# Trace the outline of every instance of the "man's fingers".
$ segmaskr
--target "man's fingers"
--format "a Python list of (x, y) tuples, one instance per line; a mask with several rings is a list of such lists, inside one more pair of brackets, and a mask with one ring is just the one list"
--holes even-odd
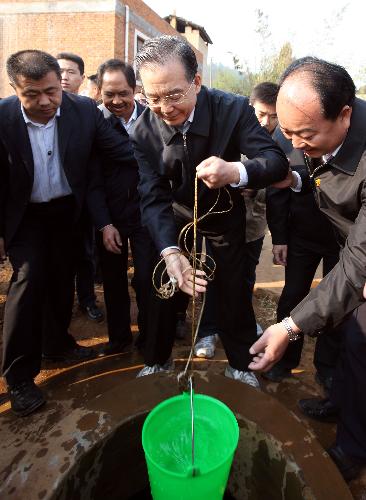
[[(180, 288), (182, 291), (190, 295), (191, 296), (193, 296), (193, 289), (192, 285), (188, 284), (189, 283), (184, 283)], [(204, 293), (206, 292), (206, 288), (205, 287), (197, 286), (195, 288), (195, 296), (197, 297), (199, 293)]]
[(195, 284), (198, 285), (205, 286), (207, 285), (207, 281), (201, 278), (198, 278), (196, 275), (195, 279), (192, 273), (191, 275), (187, 276), (186, 279), (186, 280), (191, 282), (195, 281)]
[(250, 354), (255, 355), (257, 355), (264, 352), (267, 344), (267, 341), (263, 338), (264, 336), (263, 334), (250, 348), (249, 350)]
[(218, 157), (212, 156), (204, 160), (196, 167), (196, 171), (198, 172), (203, 169), (211, 165), (217, 158)]
[(121, 252), (120, 248), (119, 247), (116, 243), (114, 239), (113, 238), (107, 240), (106, 245), (107, 250), (111, 252), (116, 254), (120, 254)]
[(270, 369), (274, 364), (274, 362), (272, 356), (268, 355), (266, 353), (260, 358), (258, 357), (253, 360), (248, 366), (249, 369), (256, 371), (266, 371)]
[(120, 247), (122, 246), (122, 242), (119, 232), (117, 231), (115, 235), (115, 240), (117, 245)]

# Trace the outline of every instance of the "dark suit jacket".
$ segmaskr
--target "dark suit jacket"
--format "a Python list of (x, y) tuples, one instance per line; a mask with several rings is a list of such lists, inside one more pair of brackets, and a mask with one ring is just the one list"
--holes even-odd
[[(62, 103), (58, 120), (58, 130), (59, 148), (62, 166), (76, 202), (75, 220), (79, 219), (87, 192), (95, 211), (99, 214), (99, 207), (102, 206), (100, 188), (96, 180), (97, 150), (101, 155), (106, 155), (123, 166), (133, 162), (133, 154), (128, 139), (117, 134), (104, 119), (102, 114), (91, 99), (67, 93), (63, 93)], [(0, 101), (0, 235), (5, 238), (6, 245), (9, 245), (23, 217), (30, 199), (33, 183), (34, 168), (32, 151), (27, 129), (21, 111), (20, 102), (17, 97), (13, 96)]]
[[(334, 229), (325, 215), (318, 209), (313, 192), (297, 193), (290, 189), (278, 189), (270, 187), (266, 189), (267, 220), (274, 246), (288, 244), (289, 239), (296, 238), (306, 250), (327, 254), (339, 252), (339, 246), (336, 240)], [(291, 142), (285, 138), (278, 127), (272, 137), (282, 149), (289, 160), (292, 170), (306, 173), (305, 161), (302, 151), (294, 149)]]
[[(111, 223), (115, 224), (127, 234), (134, 228), (141, 226), (140, 197), (137, 188), (139, 180), (137, 160), (132, 161), (124, 168), (120, 168), (119, 164), (106, 158), (101, 158), (101, 165), (105, 197), (106, 209), (108, 210), (110, 219), (105, 221), (107, 224)], [(129, 139), (129, 136), (119, 118), (112, 114), (103, 104), (98, 108), (102, 111), (105, 118), (111, 125), (111, 126), (121, 137)], [(137, 110), (137, 116), (139, 117), (145, 108), (140, 104), (136, 102)]]
[[(192, 210), (194, 203), (194, 181), (196, 165), (213, 155), (219, 156), (227, 161), (240, 161), (241, 153), (250, 158), (244, 162), (248, 175), (248, 187), (261, 188), (284, 178), (288, 170), (288, 163), (284, 154), (272, 140), (269, 134), (260, 126), (248, 99), (216, 90), (202, 87), (197, 99), (193, 121), (186, 135), (186, 147), (184, 146), (182, 134), (177, 129), (166, 124), (148, 109), (143, 113), (135, 127), (132, 139), (137, 160), (139, 164), (140, 178), (139, 190), (141, 195), (142, 221), (149, 229), (158, 250), (177, 244), (178, 232), (174, 217), (174, 211), (181, 219), (192, 219)], [(229, 214), (208, 216), (199, 226), (202, 232), (222, 234), (239, 224), (245, 224), (245, 209), (243, 199), (238, 189), (229, 188), (234, 205)], [(210, 190), (200, 181), (198, 203), (199, 215), (206, 212), (213, 206), (217, 198), (218, 190)], [(223, 193), (215, 210), (228, 209), (228, 196)]]
[(326, 328), (335, 326), (345, 319), (346, 315), (365, 302), (362, 295), (364, 285), (366, 281), (366, 102), (356, 98), (353, 108), (350, 127), (343, 145), (333, 160), (316, 170), (315, 176), (309, 182), (309, 176), (302, 176), (304, 190), (310, 189), (312, 184), (319, 208), (333, 223), (344, 246), (340, 254), (340, 261), (315, 289), (292, 311), (291, 315), (294, 321), (305, 333), (313, 334)]

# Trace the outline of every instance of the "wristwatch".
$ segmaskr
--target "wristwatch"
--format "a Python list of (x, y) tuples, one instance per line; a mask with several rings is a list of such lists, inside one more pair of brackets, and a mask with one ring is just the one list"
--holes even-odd
[(301, 338), (301, 332), (297, 333), (293, 330), (290, 324), (289, 319), (291, 318), (287, 317), (281, 321), (281, 323), (286, 329), (289, 339), (290, 343), (291, 342), (295, 341)]

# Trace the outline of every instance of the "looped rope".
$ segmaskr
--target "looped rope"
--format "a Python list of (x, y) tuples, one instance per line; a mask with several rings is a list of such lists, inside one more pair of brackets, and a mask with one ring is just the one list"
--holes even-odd
[[(178, 239), (178, 246), (181, 250), (181, 254), (189, 260), (194, 276), (197, 269), (204, 271), (206, 280), (211, 281), (213, 280), (216, 268), (216, 264), (213, 258), (204, 252), (197, 252), (196, 232), (198, 223), (210, 215), (215, 215), (227, 213), (231, 211), (233, 206), (233, 202), (230, 193), (226, 187), (219, 189), (216, 200), (211, 208), (204, 214), (198, 218), (197, 213), (198, 206), (197, 202), (198, 190), (198, 178), (196, 174), (195, 179), (195, 193), (194, 214), (193, 221), (185, 225), (180, 232)], [(159, 283), (157, 283), (157, 276), (161, 266), (165, 266), (165, 259), (161, 258), (154, 269), (152, 277), (152, 284), (158, 296), (162, 299), (167, 299), (173, 296), (179, 289), (176, 282), (174, 287), (172, 286), (171, 279), (167, 272), (166, 267), (164, 267), (161, 273)], [(225, 210), (219, 211), (214, 210), (217, 205), (222, 192), (227, 194), (228, 198), (229, 208)], [(187, 241), (188, 235), (192, 228), (194, 233), (193, 238), (193, 245), (190, 251)], [(184, 273), (191, 268), (186, 268)]]
[[(231, 211), (233, 207), (233, 202), (229, 190), (225, 187), (219, 189), (215, 202), (211, 208), (204, 214), (198, 218), (198, 177), (196, 173), (194, 185), (194, 202), (193, 221), (185, 225), (179, 234), (178, 245), (182, 252), (177, 252), (177, 257), (179, 260), (181, 254), (187, 257), (191, 266), (184, 269), (183, 274), (191, 269), (193, 277), (192, 313), (191, 334), (191, 347), (187, 362), (183, 371), (178, 376), (178, 382), (182, 390), (186, 390), (192, 382), (192, 376), (187, 376), (188, 367), (191, 365), (190, 372), (192, 372), (192, 366), (193, 352), (205, 304), (206, 294), (203, 294), (202, 304), (197, 322), (196, 319), (196, 276), (197, 270), (204, 271), (204, 278), (209, 281), (213, 280), (214, 275), (216, 268), (216, 264), (213, 258), (205, 252), (197, 252), (197, 224), (210, 215), (217, 215), (227, 213)], [(169, 299), (177, 292), (179, 288), (175, 277), (169, 276), (165, 264), (165, 260), (163, 257), (154, 268), (152, 279), (153, 287), (161, 299)], [(221, 193), (226, 193), (228, 197), (229, 208), (225, 210), (215, 211), (215, 207), (217, 206)], [(188, 247), (187, 241), (188, 235), (190, 230), (193, 230), (193, 243), (191, 251)], [(164, 266), (160, 278), (160, 283), (156, 285), (156, 276), (161, 266)]]

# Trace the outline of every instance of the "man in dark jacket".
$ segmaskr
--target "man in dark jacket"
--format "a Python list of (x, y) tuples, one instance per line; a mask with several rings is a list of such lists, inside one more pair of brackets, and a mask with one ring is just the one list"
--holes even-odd
[[(138, 309), (139, 344), (142, 345), (145, 338), (148, 321), (148, 307), (152, 285), (151, 279), (156, 252), (148, 231), (141, 224), (140, 199), (137, 189), (139, 179), (137, 162), (132, 163), (126, 168), (121, 169), (119, 165), (106, 159), (101, 159), (106, 201), (110, 216), (110, 222), (103, 227), (97, 236), (102, 274), (108, 327), (109, 343), (103, 353), (108, 354), (123, 352), (132, 341), (130, 311), (130, 300), (128, 288), (128, 244), (130, 244), (133, 261), (134, 273), (132, 284), (135, 290)], [(98, 70), (98, 82), (103, 103), (99, 107), (113, 128), (123, 137), (127, 137), (132, 130), (137, 119), (145, 108), (134, 100), (136, 82), (133, 67), (117, 59), (111, 59), (102, 64)]]
[[(344, 68), (309, 56), (292, 63), (281, 78), (277, 109), (281, 129), (287, 139), (291, 139), (294, 148), (304, 152), (309, 171), (306, 176), (293, 173), (292, 187), (304, 190), (313, 188), (319, 208), (331, 221), (336, 229), (339, 241), (343, 246), (339, 261), (317, 287), (282, 322), (268, 328), (263, 335), (251, 348), (251, 354), (256, 354), (250, 367), (255, 370), (269, 370), (282, 356), (289, 342), (304, 334), (315, 335), (341, 324), (344, 347), (341, 351), (341, 362), (332, 386), (332, 400), (334, 405), (340, 407), (336, 444), (328, 451), (347, 480), (356, 476), (361, 464), (366, 464), (366, 307), (363, 295), (363, 289), (366, 279), (366, 234), (365, 230), (366, 192), (366, 103), (355, 98), (355, 85)], [(321, 165), (313, 159), (323, 158)]]
[(41, 365), (41, 344), (43, 335), (64, 340), (62, 348), (66, 354), (78, 347), (67, 331), (72, 313), (75, 251), (79, 244), (80, 218), (87, 194), (90, 202), (98, 208), (100, 204), (99, 182), (96, 166), (96, 151), (120, 163), (122, 169), (135, 160), (127, 138), (122, 137), (114, 132), (92, 100), (62, 92), (60, 69), (56, 59), (41, 51), (29, 50), (16, 53), (8, 58), (7, 69), (11, 83), (17, 95), (2, 100), (0, 104), (0, 255), (2, 259), (8, 254), (13, 271), (5, 309), (3, 336), (4, 341), (3, 374), (7, 381), (12, 408), (20, 416), (26, 415), (45, 403), (42, 393), (33, 382)]
[[(157, 249), (165, 260), (168, 275), (177, 280), (181, 291), (192, 294), (193, 280), (191, 265), (178, 246), (179, 229), (193, 218), (195, 174), (198, 173), (198, 217), (205, 215), (215, 204), (215, 213), (204, 218), (198, 225), (199, 232), (208, 238), (217, 267), (216, 276), (220, 305), (219, 312), (222, 340), (229, 362), (226, 375), (256, 387), (259, 385), (255, 375), (248, 370), (249, 358), (248, 346), (256, 335), (256, 323), (250, 299), (249, 287), (245, 280), (245, 207), (243, 198), (236, 187), (260, 188), (284, 179), (288, 172), (288, 163), (285, 156), (259, 124), (252, 108), (246, 98), (202, 87), (195, 54), (188, 43), (177, 37), (163, 36), (146, 42), (136, 58), (149, 109), (140, 117), (133, 134), (133, 143), (140, 170), (140, 190), (143, 222), (149, 228)], [(141, 375), (158, 372), (169, 359), (174, 339), (174, 322), (169, 332), (158, 331), (149, 344), (145, 359), (146, 366)], [(196, 279), (196, 292), (205, 292), (206, 281), (200, 277)], [(240, 154), (245, 154), (248, 159), (240, 163)], [(169, 303), (170, 309), (174, 308), (174, 296)]]
[[(267, 218), (273, 245), (274, 264), (285, 266), (285, 284), (279, 300), (277, 311), (277, 322), (290, 315), (291, 311), (309, 292), (317, 268), (322, 260), (323, 266), (323, 277), (338, 263), (339, 249), (334, 229), (329, 221), (317, 206), (312, 192), (302, 193), (295, 192), (289, 188), (285, 189), (267, 188)], [(329, 391), (339, 355), (339, 335), (335, 332), (331, 331), (317, 339), (314, 356), (314, 363), (317, 370), (316, 379)], [(291, 375), (291, 370), (297, 367), (300, 362), (303, 342), (303, 337), (296, 342), (290, 344), (281, 360), (269, 371), (263, 374), (265, 378), (277, 382)], [(278, 127), (273, 137), (287, 155), (293, 171), (304, 170), (305, 166), (304, 153), (293, 148), (291, 142), (285, 138)]]

